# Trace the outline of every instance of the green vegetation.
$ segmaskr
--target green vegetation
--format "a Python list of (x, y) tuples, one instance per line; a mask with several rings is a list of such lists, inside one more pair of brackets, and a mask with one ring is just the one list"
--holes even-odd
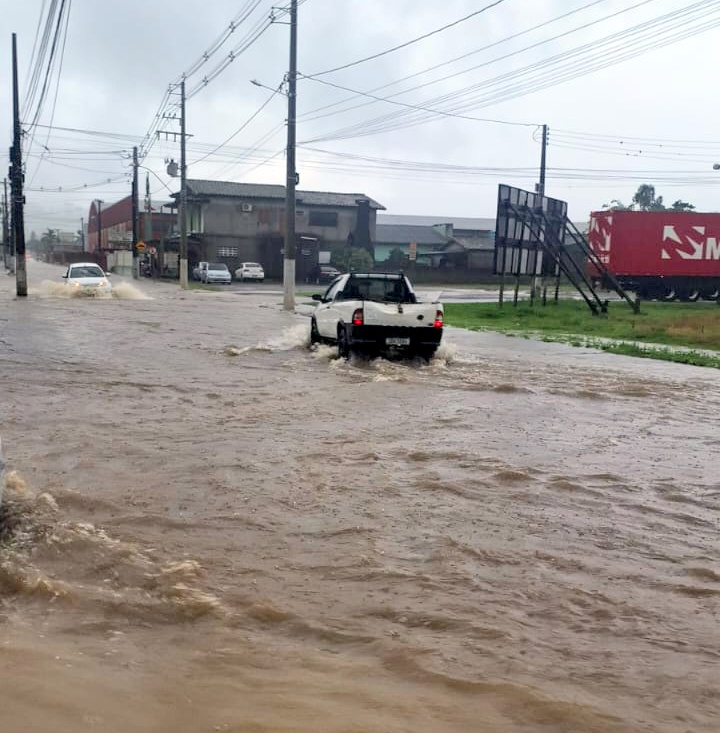
[[(610, 302), (607, 315), (593, 316), (583, 301), (563, 300), (556, 304), (530, 306), (526, 301), (516, 306), (506, 302), (501, 308), (497, 303), (451, 303), (445, 305), (445, 321), (447, 325), (474, 330), (491, 330), (510, 334), (536, 336), (548, 341), (558, 341), (580, 346), (590, 346), (612, 352), (706, 366), (720, 367), (720, 309), (716, 303), (643, 303), (639, 314), (635, 314), (624, 302)], [(717, 356), (704, 354), (697, 350), (718, 352)]]
[(331, 260), (331, 264), (344, 272), (348, 272), (354, 270), (358, 272), (368, 271), (373, 269), (374, 264), (372, 256), (367, 250), (359, 248), (346, 248), (341, 250), (337, 250), (332, 253)]
[(215, 292), (219, 292), (223, 290), (222, 286), (209, 285), (204, 283), (191, 281), (188, 284), (188, 289), (193, 290), (197, 290)]

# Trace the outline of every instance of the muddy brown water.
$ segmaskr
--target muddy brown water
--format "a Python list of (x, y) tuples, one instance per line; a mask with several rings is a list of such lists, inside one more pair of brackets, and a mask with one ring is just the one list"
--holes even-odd
[(12, 278), (0, 280), (0, 430), (8, 464), (5, 493), (5, 534), (0, 547), (0, 728), (6, 732), (311, 731), (713, 732), (720, 730), (720, 609), (718, 426), (720, 376), (717, 371), (606, 355), (589, 350), (447, 329), (441, 354), (431, 364), (340, 362), (326, 346), (311, 354), (304, 346), (309, 321), (301, 314), (284, 313), (276, 294), (184, 293), (168, 284), (123, 284), (113, 299), (72, 299), (57, 285), (60, 269), (30, 262), (31, 297), (15, 301)]

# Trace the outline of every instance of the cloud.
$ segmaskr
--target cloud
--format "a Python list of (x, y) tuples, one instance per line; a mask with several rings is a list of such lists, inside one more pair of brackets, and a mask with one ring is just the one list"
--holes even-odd
[[(639, 182), (652, 182), (667, 201), (682, 197), (702, 209), (718, 209), (712, 163), (720, 159), (720, 142), (717, 134), (714, 68), (720, 10), (709, 8), (703, 21), (707, 31), (619, 64), (519, 97), (460, 111), (467, 116), (550, 125), (547, 193), (568, 200), (572, 217), (579, 220), (611, 198), (630, 199)], [(128, 175), (128, 153), (149, 129), (169, 84), (198, 60), (243, 8), (251, 8), (257, 1), (215, 0), (202, 6), (188, 0), (126, 0), (122, 3), (73, 3), (56, 106), (53, 87), (41, 119), (44, 124), (118, 134), (119, 138), (40, 129), (26, 147), (28, 166), (28, 228), (75, 228), (96, 195), (108, 201), (129, 194), (129, 178), (97, 187), (92, 184)], [(435, 212), (443, 215), (492, 216), (499, 182), (533, 188), (541, 153), (532, 128), (446, 117), (369, 136), (333, 139), (339, 130), (359, 125), (362, 132), (373, 119), (386, 115), (403, 124), (415, 118), (412, 110), (364, 98), (309, 115), (310, 111), (348, 98), (350, 93), (302, 78), (298, 84), (299, 140), (321, 139), (312, 148), (407, 163), (360, 161), (299, 149), (298, 166), (304, 188), (367, 192), (395, 213)], [(524, 89), (550, 57), (671, 12), (686, 12), (672, 0), (656, 0), (604, 22), (600, 18), (628, 7), (628, 3), (612, 0), (591, 4), (591, 0), (547, 0), (531, 3), (506, 2), (455, 27), (402, 50), (320, 78), (351, 89), (368, 91), (467, 53), (472, 56), (377, 92), (381, 97), (450, 75), (455, 76), (395, 98), (412, 105), (443, 108), (441, 97), (529, 66), (523, 76), (477, 90), (476, 94)], [(310, 75), (381, 52), (477, 10), (480, 4), (471, 0), (419, 3), (414, 0), (305, 0), (299, 10), (299, 71)], [(188, 160), (201, 158), (246, 123), (271, 93), (250, 83), (253, 78), (273, 89), (280, 84), (288, 67), (288, 25), (276, 22), (246, 51), (187, 102)], [(190, 169), (190, 176), (280, 183), (284, 180), (285, 97), (279, 94), (228, 146)], [(0, 109), (9, 110), (10, 32), (17, 31), (23, 90), (38, 25), (39, 4), (0, 0), (0, 17), (13, 18), (0, 43)], [(261, 28), (274, 3), (260, 0), (254, 13), (186, 84), (193, 90), (253, 28)], [(157, 139), (144, 164), (153, 170), (154, 195), (167, 196), (158, 178), (175, 187), (164, 171), (166, 158), (179, 158), (179, 147), (174, 140)], [(466, 166), (453, 173), (420, 169), (413, 162)], [(3, 155), (11, 141), (11, 122), (6, 113), (0, 123)], [(515, 39), (508, 37), (575, 10), (573, 15)], [(584, 24), (588, 27), (526, 51), (522, 49)], [(581, 54), (570, 62), (581, 72), (588, 57)], [(162, 127), (178, 132), (178, 122), (167, 119)], [(606, 59), (619, 52), (607, 49)]]

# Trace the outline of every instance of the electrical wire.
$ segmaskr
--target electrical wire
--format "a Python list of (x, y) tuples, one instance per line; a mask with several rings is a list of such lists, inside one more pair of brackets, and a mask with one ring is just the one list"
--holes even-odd
[[(535, 49), (609, 20), (613, 20), (626, 13), (634, 10), (657, 0), (641, 0), (640, 2), (587, 23), (582, 24), (571, 29), (484, 62), (436, 79), (404, 89), (388, 96), (371, 98), (376, 101), (389, 101), (397, 97), (440, 83), (455, 79), (457, 77), (506, 60)], [(525, 34), (567, 17), (571, 14), (598, 4), (595, 2), (588, 5), (545, 22), (525, 31), (517, 33), (445, 62), (438, 64), (382, 86), (370, 91), (372, 92), (395, 85), (409, 79), (426, 74), (441, 67), (513, 40)], [(308, 117), (304, 115), (304, 121), (313, 121), (328, 116), (353, 111), (374, 103), (366, 101), (345, 108), (336, 112)], [(359, 96), (371, 96), (366, 93), (356, 92), (353, 96), (346, 98), (345, 103)]]
[[(720, 23), (720, 19), (706, 20), (717, 8), (717, 0), (704, 0), (689, 7), (637, 25), (631, 28), (582, 45), (540, 61), (445, 95), (428, 100), (425, 104), (439, 106), (443, 112), (462, 113), (519, 97), (598, 70), (656, 48), (665, 46), (714, 27)], [(422, 124), (436, 117), (433, 113), (417, 112), (411, 114), (394, 112), (327, 133), (304, 142), (314, 142), (372, 135)], [(695, 25), (663, 38), (662, 34), (695, 22)]]
[(197, 60), (182, 74), (175, 80), (174, 85), (179, 85), (182, 80), (190, 77), (194, 74), (206, 63), (211, 59), (230, 37), (252, 14), (264, 0), (248, 0), (246, 4), (230, 22), (225, 30)]
[(315, 78), (350, 68), (387, 55), (408, 47), (463, 23), (502, 4), (505, 0), (494, 0), (496, 1), (459, 19), (420, 36), (386, 50), (355, 61), (323, 71), (308, 75), (308, 78)]
[(260, 114), (282, 89), (283, 83), (281, 83), (270, 95), (258, 109), (234, 132), (222, 143), (206, 154), (192, 162), (190, 165), (194, 165), (210, 157), (225, 146), (229, 142), (237, 136), (241, 132), (248, 127), (256, 117)]
[(328, 86), (345, 91), (352, 92), (357, 95), (370, 98), (376, 101), (381, 101), (385, 102), (408, 109), (429, 112), (434, 115), (481, 122), (491, 123), (514, 126), (531, 127), (536, 127), (539, 123), (501, 120), (492, 118), (482, 118), (454, 113), (428, 107), (401, 102), (389, 97), (378, 97), (371, 94), (357, 91), (351, 89), (322, 79), (300, 75), (303, 78)]
[[(72, 0), (68, 0), (67, 11), (65, 14), (64, 29), (62, 32), (62, 45), (59, 58), (55, 90), (49, 124), (44, 146), (45, 150), (48, 150), (57, 103), (63, 64), (65, 53), (69, 24), (69, 20)], [(35, 170), (30, 178), (28, 186), (32, 185), (33, 182), (42, 165), (42, 156)], [(37, 128), (35, 127), (32, 134), (34, 139), (35, 133)]]
[[(600, 4), (607, 2), (609, 0), (594, 0), (592, 2), (532, 27), (498, 40), (474, 50), (398, 79), (373, 88), (363, 93), (374, 93), (436, 70), (516, 39), (571, 16)], [(298, 119), (306, 120), (309, 115), (345, 104), (357, 98), (357, 93), (349, 97), (314, 109), (299, 115)], [(350, 111), (372, 103), (370, 102), (363, 103), (340, 111), (342, 112)], [(417, 87), (414, 87), (404, 91), (411, 91)], [(313, 117), (309, 119), (317, 119), (320, 117)]]

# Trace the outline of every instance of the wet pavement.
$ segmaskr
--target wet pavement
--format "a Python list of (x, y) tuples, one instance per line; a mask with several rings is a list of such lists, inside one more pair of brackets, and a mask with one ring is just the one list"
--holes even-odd
[(182, 292), (174, 284), (114, 280), (117, 298), (71, 298), (58, 283), (61, 269), (31, 262), (29, 298), (16, 300), (12, 278), (0, 278), (0, 428), (7, 464), (4, 538), (0, 547), (0, 731), (24, 731), (446, 731), (716, 733), (719, 719), (720, 485), (716, 464), (720, 374), (715, 370), (636, 359), (500, 335), (447, 329), (440, 353), (430, 364), (338, 361), (330, 347), (307, 350), (308, 317), (282, 311), (280, 293)]

